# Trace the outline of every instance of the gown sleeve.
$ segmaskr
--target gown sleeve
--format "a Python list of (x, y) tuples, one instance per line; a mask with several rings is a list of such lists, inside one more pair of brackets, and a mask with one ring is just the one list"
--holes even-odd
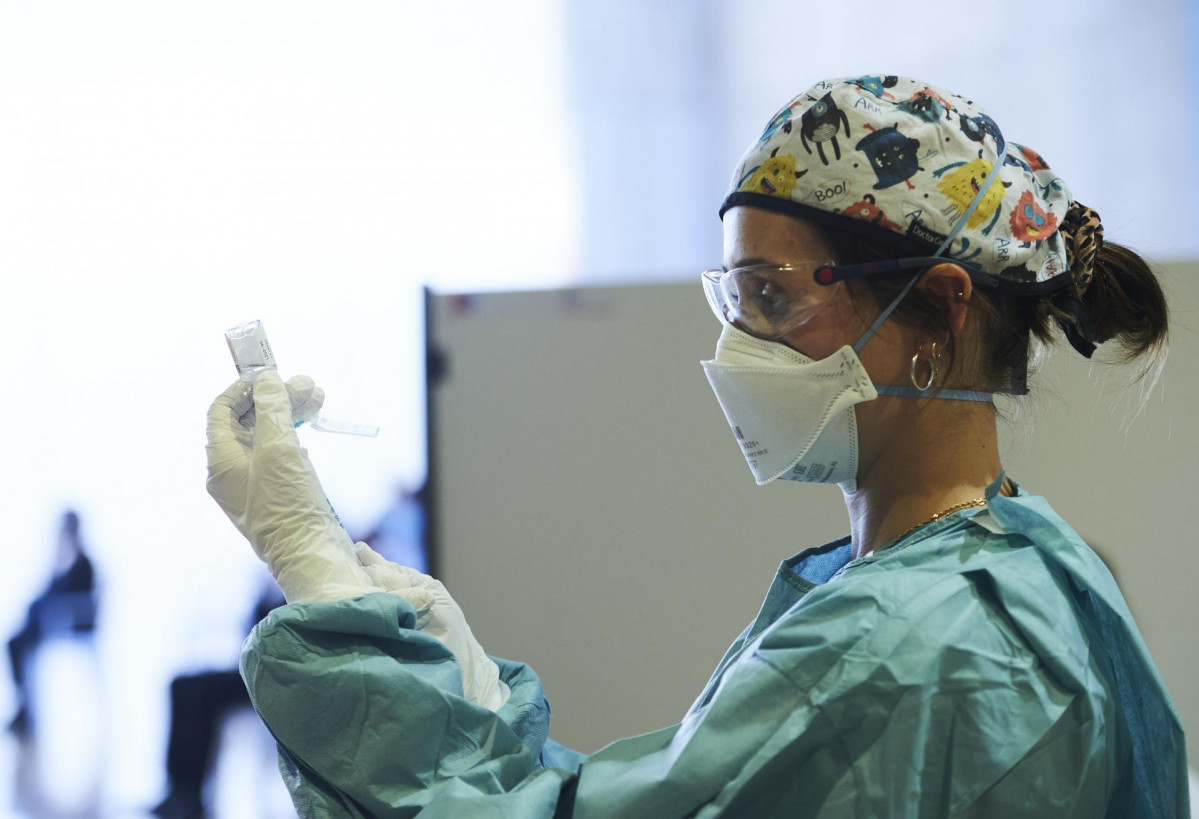
[[(552, 817), (562, 788), (585, 757), (548, 740), (549, 708), (539, 679), (530, 667), (495, 658), (511, 696), (497, 714), (462, 699), (461, 680), (453, 654), (439, 641), (415, 630), (416, 612), (399, 596), (381, 593), (334, 603), (292, 604), (275, 610), (253, 630), (242, 652), (241, 671), (256, 710), (277, 741), (281, 771), (300, 817), (407, 817), (436, 802), (451, 815)], [(467, 806), (483, 797), (491, 812), (470, 813)], [(441, 815), (427, 809), (421, 816)]]
[(1107, 724), (1103, 694), (1086, 676), (1051, 673), (1027, 647), (984, 576), (928, 577), (918, 593), (896, 597), (868, 583), (829, 583), (743, 647), (713, 688), (676, 726), (614, 743), (587, 758), (548, 740), (549, 707), (537, 676), (525, 665), (497, 660), (512, 697), (496, 714), (462, 700), (456, 662), (440, 642), (412, 630), (415, 615), (401, 598), (381, 593), (343, 602), (290, 605), (277, 610), (254, 630), (243, 652), (242, 671), (255, 707), (279, 743), (281, 768), (300, 816), (595, 818), (601, 817), (1102, 815), (1111, 773), (1102, 736)]

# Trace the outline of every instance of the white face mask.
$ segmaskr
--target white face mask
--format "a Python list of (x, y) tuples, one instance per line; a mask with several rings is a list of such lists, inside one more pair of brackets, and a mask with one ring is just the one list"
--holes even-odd
[(855, 492), (858, 463), (858, 439), (854, 405), (877, 398), (878, 393), (852, 346), (848, 345), (818, 362), (780, 343), (758, 339), (726, 324), (718, 342), (715, 359), (701, 364), (759, 486), (779, 478), (806, 482), (839, 483), (846, 492)]

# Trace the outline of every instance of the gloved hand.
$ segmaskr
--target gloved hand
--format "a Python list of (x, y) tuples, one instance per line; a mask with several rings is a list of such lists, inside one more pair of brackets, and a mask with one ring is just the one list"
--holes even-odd
[(324, 395), (306, 378), (291, 379), (292, 395), (275, 372), (261, 373), (251, 390), (239, 379), (216, 399), (208, 411), (207, 490), (270, 569), (289, 603), (348, 599), (378, 590), (356, 558), (352, 541), (336, 517), (295, 431), (292, 408), (311, 414), (318, 410)]
[[(299, 375), (288, 379), (284, 384), (292, 411), (292, 419), (295, 425), (305, 423), (318, 414), (323, 405), (325, 395), (323, 389), (317, 387), (313, 379), (305, 375)], [(256, 424), (256, 411), (252, 404), (250, 408), (240, 420), (247, 429), (253, 430)]]
[(485, 653), (473, 635), (460, 608), (441, 582), (418, 571), (389, 562), (364, 543), (357, 543), (357, 558), (376, 586), (403, 597), (417, 612), (417, 629), (440, 640), (453, 652), (460, 666), (464, 698), (495, 712), (507, 701), (510, 691), (499, 679), (498, 667)]
[(456, 657), (460, 668), (465, 698), (495, 712), (506, 702), (510, 691), (498, 678), (498, 669), (475, 640), (460, 609), (441, 583), (417, 571), (388, 562), (362, 542), (356, 548), (334, 513), (294, 429), (295, 422), (318, 412), (324, 396), (308, 377), (298, 376), (284, 385), (275, 372), (260, 374), (252, 391), (239, 379), (217, 398), (208, 412), (208, 491), (270, 569), (289, 603), (342, 600), (380, 591), (402, 596), (417, 612), (417, 629), (442, 641)]

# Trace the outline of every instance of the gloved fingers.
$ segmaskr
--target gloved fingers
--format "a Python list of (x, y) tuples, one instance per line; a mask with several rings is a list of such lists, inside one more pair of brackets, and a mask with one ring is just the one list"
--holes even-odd
[(210, 406), (207, 417), (208, 423), (209, 443), (227, 436), (232, 428), (253, 405), (252, 394), (246, 383), (238, 379), (216, 397)]
[(360, 564), (374, 575), (388, 578), (388, 582), (395, 588), (430, 588), (436, 581), (412, 568), (406, 567), (387, 560), (376, 552), (367, 543), (360, 542), (355, 545), (355, 550)]
[(303, 405), (313, 393), (316, 388), (314, 381), (308, 376), (304, 375), (299, 375), (288, 378), (284, 384), (293, 408)]
[(387, 565), (388, 561), (382, 556), (371, 548), (366, 542), (360, 541), (354, 544), (355, 552), (360, 564), (365, 567)]
[(285, 387), (288, 393), (292, 411), (293, 425), (305, 422), (316, 416), (323, 405), (325, 395), (324, 390), (317, 386), (309, 376), (299, 375), (286, 380)]
[(282, 442), (294, 443), (298, 447), (298, 438), (295, 432), (290, 400), (283, 382), (276, 372), (267, 371), (260, 374), (256, 379), (253, 390), (253, 399), (256, 417), (257, 443), (263, 445)]
[(392, 572), (387, 571), (386, 567), (369, 566), (359, 568), (369, 576), (373, 585), (383, 591), (390, 592), (404, 591), (413, 588), (403, 578)]
[(418, 631), (424, 630), (432, 620), (433, 614), (434, 595), (425, 590), (416, 588), (409, 588), (405, 589), (398, 589), (390, 592), (403, 598), (414, 610), (417, 616), (415, 626)]
[(407, 601), (419, 615), (426, 613), (431, 609), (434, 603), (434, 595), (427, 591), (422, 589), (412, 588), (396, 590), (393, 592)]
[(387, 592), (395, 594), (405, 599), (413, 608), (417, 615), (416, 629), (420, 630), (426, 627), (433, 618), (433, 608), (436, 598), (432, 591), (412, 585), (410, 575), (411, 571), (388, 561), (363, 542), (357, 542), (355, 546), (355, 551), (362, 569), (370, 576), (375, 585)]
[(249, 431), (240, 420), (253, 404), (251, 394), (246, 384), (239, 379), (214, 399), (207, 413), (207, 444), (208, 462), (210, 466), (240, 454), (243, 448), (249, 445)]
[(362, 569), (369, 574), (374, 583), (386, 591), (398, 591), (415, 587), (406, 574), (400, 571), (400, 567), (388, 561), (364, 543), (355, 543), (355, 554)]
[[(317, 386), (309, 376), (300, 375), (289, 379), (285, 383), (292, 412), (293, 425), (297, 426), (310, 420), (316, 416), (323, 405), (325, 394), (323, 389)], [(252, 404), (239, 421), (247, 430), (253, 430), (256, 424), (256, 415)]]

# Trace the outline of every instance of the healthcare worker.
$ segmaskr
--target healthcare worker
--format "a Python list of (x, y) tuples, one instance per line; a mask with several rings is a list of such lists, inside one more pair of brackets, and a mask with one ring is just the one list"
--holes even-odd
[[(703, 286), (723, 327), (714, 359), (702, 365), (757, 481), (838, 482), (845, 493), (851, 534), (784, 561), (755, 620), (731, 647), (692, 707), (675, 726), (614, 743), (587, 758), (549, 740), (549, 705), (531, 667), (486, 656), (443, 585), (352, 543), (334, 515), (293, 428), (292, 405), (320, 404), (313, 383), (263, 374), (250, 393), (238, 383), (217, 398), (208, 415), (208, 489), (275, 575), (289, 602), (258, 625), (244, 647), (241, 670), (256, 708), (278, 741), (281, 769), (301, 816), (558, 817), (1183, 817), (1188, 814), (1186, 753), (1180, 724), (1114, 581), (1096, 556), (1046, 502), (1005, 477), (997, 450), (994, 393), (1022, 394), (1036, 345), (1061, 335), (1085, 357), (1101, 342), (1151, 365), (1167, 337), (1163, 292), (1144, 261), (1104, 238), (1098, 214), (1079, 203), (1038, 153), (1014, 142), (972, 101), (910, 78), (870, 76), (820, 82), (781, 108), (743, 158), (723, 205), (724, 265), (703, 275)], [(1097, 504), (1111, 491), (1095, 481)]]

